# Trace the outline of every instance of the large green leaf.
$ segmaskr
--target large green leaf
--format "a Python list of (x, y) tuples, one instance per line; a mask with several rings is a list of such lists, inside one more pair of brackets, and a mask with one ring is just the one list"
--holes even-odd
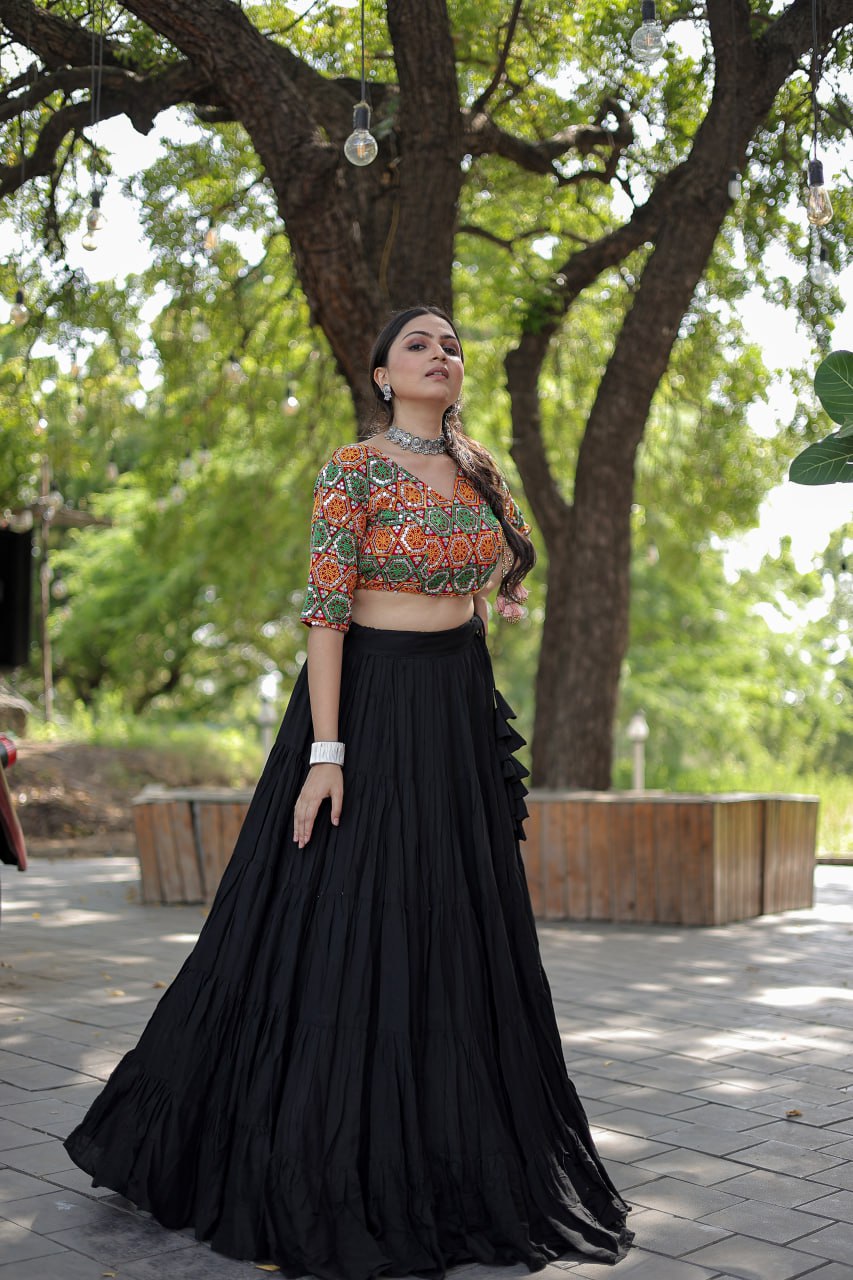
[(816, 485), (840, 482), (853, 482), (853, 438), (848, 437), (843, 439), (836, 433), (810, 446), (793, 460), (789, 470), (789, 477), (792, 482), (801, 484)]
[(843, 423), (847, 419), (853, 417), (853, 352), (839, 350), (832, 353), (823, 360), (816, 373), (814, 383), (816, 392), (825, 410), (836, 423)]

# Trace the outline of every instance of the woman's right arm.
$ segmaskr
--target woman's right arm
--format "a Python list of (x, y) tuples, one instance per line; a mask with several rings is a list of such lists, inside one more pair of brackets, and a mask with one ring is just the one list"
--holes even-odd
[[(344, 632), (316, 625), (310, 628), (308, 639), (308, 684), (314, 741), (339, 741), (339, 706)], [(328, 763), (311, 765), (294, 810), (294, 839), (301, 849), (310, 839), (318, 808), (327, 796), (331, 800), (331, 822), (338, 826), (343, 802), (343, 774), (341, 766)]]

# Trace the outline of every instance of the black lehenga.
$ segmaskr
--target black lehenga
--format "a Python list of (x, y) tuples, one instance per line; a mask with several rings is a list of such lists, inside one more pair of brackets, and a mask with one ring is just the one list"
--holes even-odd
[(437, 632), (388, 631), (352, 624), (344, 639), (339, 727), (346, 749), (341, 825), (332, 825), (328, 801), (320, 807), (311, 839), (301, 851), (293, 840), (293, 807), (306, 775), (312, 731), (306, 664), (302, 669), (233, 853), (195, 946), (141, 1034), (64, 1145), (77, 1165), (173, 1229), (193, 1225), (196, 1236), (229, 1257), (277, 1263), (284, 1275), (364, 1280), (385, 1274), (439, 1277), (457, 1263), (525, 1264), (534, 1272), (558, 1257), (615, 1263), (631, 1245), (624, 1204), (599, 1160), (581, 1104), (567, 1075), (520, 854), (527, 772), (512, 754), (525, 740), (507, 723), (515, 714), (496, 688), (482, 624), (477, 616), (459, 627)]

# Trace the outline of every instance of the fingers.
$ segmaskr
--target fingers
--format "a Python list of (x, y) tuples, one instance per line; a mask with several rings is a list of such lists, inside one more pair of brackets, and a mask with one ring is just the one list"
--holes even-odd
[(331, 820), (334, 826), (339, 825), (343, 800), (343, 780), (338, 780), (326, 791), (314, 793), (306, 785), (297, 800), (294, 810), (293, 838), (300, 850), (309, 842), (318, 810), (323, 800), (329, 797), (331, 801)]

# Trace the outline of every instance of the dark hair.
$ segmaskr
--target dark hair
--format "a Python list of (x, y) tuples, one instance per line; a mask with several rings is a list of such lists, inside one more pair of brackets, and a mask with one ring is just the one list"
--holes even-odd
[[(503, 569), (500, 590), (507, 597), (514, 598), (515, 590), (536, 562), (536, 552), (530, 539), (518, 531), (507, 519), (502, 488), (503, 476), (487, 449), (464, 433), (457, 405), (453, 404), (444, 411), (442, 425), (447, 451), (476, 490), (489, 504), (502, 527), (508, 547), (512, 554), (512, 563)], [(385, 401), (374, 376), (377, 368), (386, 366), (390, 348), (404, 327), (419, 315), (433, 315), (448, 323), (457, 338), (464, 363), (464, 354), (458, 332), (451, 318), (440, 308), (429, 304), (407, 308), (393, 313), (377, 337), (371, 350), (369, 362), (369, 375), (377, 404), (366, 433), (367, 438), (390, 426), (394, 418), (393, 401)]]

